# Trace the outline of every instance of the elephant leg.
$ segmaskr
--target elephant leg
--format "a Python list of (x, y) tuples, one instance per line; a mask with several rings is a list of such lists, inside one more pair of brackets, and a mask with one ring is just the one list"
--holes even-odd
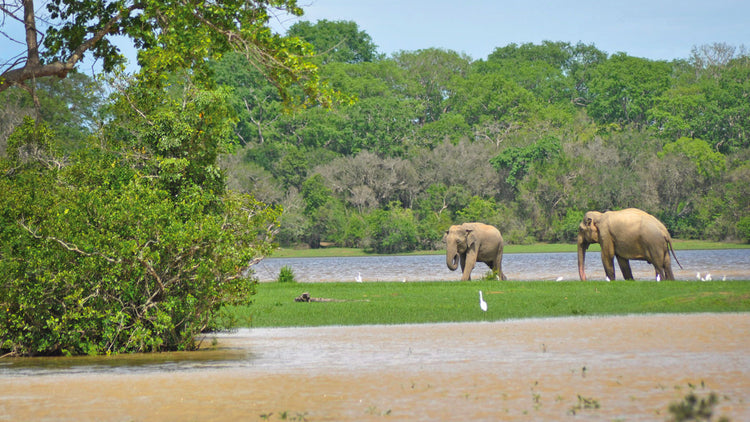
[(667, 255), (665, 262), (664, 260), (662, 279), (667, 280), (675, 280), (674, 274), (672, 269), (671, 266), (671, 261)]
[(621, 257), (617, 256), (617, 260), (624, 278), (626, 280), (632, 280), (634, 279), (632, 273), (631, 266), (630, 268), (629, 260)]
[(492, 269), (495, 270), (500, 280), (507, 280), (507, 278), (504, 274), (502, 270), (502, 258), (503, 254), (502, 249), (498, 254), (495, 263), (495, 267)]
[[(467, 255), (462, 261), (462, 268), (463, 272), (462, 281), (467, 281), (471, 280), (471, 273), (476, 263), (476, 255), (471, 254), (467, 254)], [(463, 264), (465, 260), (465, 266)]]
[(602, 250), (602, 261), (606, 275), (609, 280), (615, 280), (614, 259), (612, 256), (607, 257)]

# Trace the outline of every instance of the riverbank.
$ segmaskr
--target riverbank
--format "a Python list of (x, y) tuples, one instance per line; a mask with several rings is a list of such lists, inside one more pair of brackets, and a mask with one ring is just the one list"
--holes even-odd
[[(359, 248), (324, 247), (315, 249), (305, 248), (279, 248), (270, 256), (276, 258), (334, 257), (349, 257), (378, 256), (378, 254), (370, 253), (363, 249)], [(543, 253), (576, 252), (576, 244), (558, 243), (537, 243), (529, 245), (506, 245), (503, 253)], [(730, 242), (715, 242), (696, 240), (681, 240), (673, 239), (673, 247), (677, 250), (706, 250), (729, 249), (750, 249), (750, 244)], [(443, 255), (446, 250), (433, 250), (431, 251), (416, 251), (399, 255)], [(598, 244), (594, 244), (589, 247), (589, 252), (596, 252), (600, 250)]]

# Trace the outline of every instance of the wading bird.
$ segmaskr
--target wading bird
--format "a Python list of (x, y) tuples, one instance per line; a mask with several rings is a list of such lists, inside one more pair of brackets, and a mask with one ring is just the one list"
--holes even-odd
[(487, 310), (487, 304), (484, 300), (482, 295), (482, 291), (480, 289), (479, 294), (479, 301), (481, 310), (486, 312)]

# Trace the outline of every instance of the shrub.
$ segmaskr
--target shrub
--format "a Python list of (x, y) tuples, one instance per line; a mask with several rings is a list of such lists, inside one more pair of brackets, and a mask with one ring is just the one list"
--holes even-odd
[(741, 218), (737, 224), (737, 229), (740, 236), (748, 243), (750, 243), (750, 215), (745, 217)]
[(277, 281), (281, 283), (294, 283), (297, 281), (294, 274), (293, 269), (289, 266), (284, 266), (280, 268), (279, 275)]
[[(2, 171), (0, 180), (0, 259), (0, 353), (19, 355), (94, 354), (125, 352), (193, 349), (195, 335), (210, 327), (212, 317), (224, 304), (247, 304), (256, 284), (248, 270), (254, 260), (269, 253), (279, 211), (256, 201), (251, 196), (229, 193), (219, 194), (184, 179), (176, 191), (172, 182), (164, 186), (158, 176), (140, 174), (144, 166), (135, 166), (120, 154), (93, 147), (68, 158), (66, 163), (53, 160), (49, 154), (31, 154), (23, 160), (10, 158), (0, 164), (13, 171)], [(40, 129), (32, 126), (21, 128), (31, 141)]]

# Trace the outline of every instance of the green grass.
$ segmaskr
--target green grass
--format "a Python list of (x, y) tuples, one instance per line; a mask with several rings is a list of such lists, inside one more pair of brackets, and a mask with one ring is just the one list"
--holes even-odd
[[(475, 281), (455, 282), (292, 283), (260, 283), (252, 305), (245, 307), (234, 307), (225, 309), (236, 327), (267, 327), (388, 324), (474, 321), (490, 321), (520, 318), (537, 317), (655, 313), (736, 312), (750, 312), (750, 282), (744, 281), (709, 282), (667, 281), (658, 283), (650, 281), (586, 282), (575, 281), (563, 282)], [(295, 302), (294, 298), (307, 291), (313, 298), (334, 299), (338, 302)], [(482, 291), (488, 304), (488, 312), (481, 312), (478, 303), (478, 290)]]
[[(272, 257), (286, 258), (309, 257), (346, 257), (369, 256), (374, 255), (368, 253), (361, 249), (353, 248), (347, 248), (329, 247), (331, 248), (309, 249), (294, 249), (282, 248), (273, 253)], [(504, 253), (542, 253), (565, 252), (576, 252), (576, 245), (563, 243), (537, 243), (529, 245), (506, 245), (504, 249)], [(696, 240), (674, 240), (673, 245), (676, 250), (702, 250), (750, 248), (749, 244), (718, 242), (712, 242)], [(409, 254), (417, 255), (428, 254), (444, 254), (445, 250), (438, 250), (436, 251), (417, 251)], [(592, 244), (588, 251), (594, 252), (599, 251), (599, 244)]]

